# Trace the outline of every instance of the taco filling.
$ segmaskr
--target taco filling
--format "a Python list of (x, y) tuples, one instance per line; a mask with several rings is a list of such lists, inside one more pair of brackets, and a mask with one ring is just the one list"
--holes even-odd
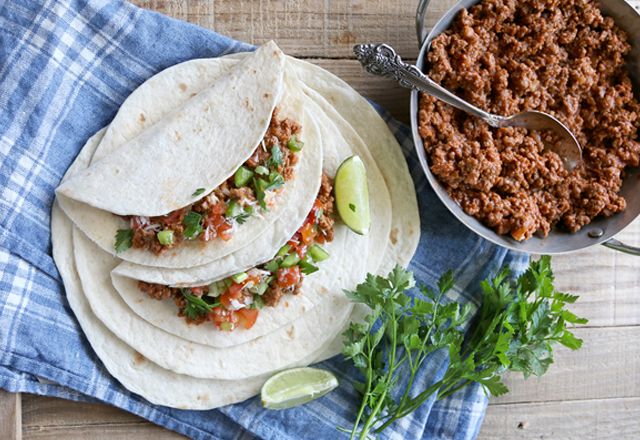
[(249, 330), (256, 321), (260, 310), (263, 306), (276, 307), (284, 294), (298, 295), (305, 275), (309, 275), (319, 270), (316, 264), (330, 257), (320, 245), (333, 240), (334, 232), (332, 181), (323, 171), (321, 186), (313, 206), (301, 227), (270, 261), (249, 270), (204, 286), (180, 288), (138, 281), (138, 288), (154, 299), (160, 300), (172, 298), (179, 310), (178, 316), (185, 317), (188, 324), (200, 324), (210, 320), (219, 330), (232, 331), (241, 326)]
[[(152, 217), (131, 215), (122, 217), (131, 223), (131, 229), (121, 229), (117, 231), (115, 244), (116, 254), (131, 248), (146, 250), (158, 256), (186, 240), (198, 239), (204, 243), (219, 237), (225, 241), (229, 241), (237, 227), (253, 215), (259, 215), (259, 211), (267, 212), (275, 203), (276, 195), (284, 191), (285, 183), (294, 179), (296, 174), (296, 165), (299, 161), (299, 153), (304, 143), (298, 139), (302, 126), (289, 118), (279, 120), (277, 107), (273, 112), (269, 126), (261, 142), (248, 160), (229, 178), (207, 195), (193, 204), (171, 212), (163, 216)], [(197, 189), (193, 195), (199, 196), (205, 189)]]

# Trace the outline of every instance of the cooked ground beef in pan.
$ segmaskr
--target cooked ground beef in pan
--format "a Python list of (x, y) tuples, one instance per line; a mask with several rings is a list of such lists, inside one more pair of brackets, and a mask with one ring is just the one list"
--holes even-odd
[(546, 236), (555, 224), (573, 233), (599, 215), (609, 216), (626, 208), (626, 201), (618, 195), (626, 166), (638, 166), (640, 147), (637, 138), (639, 103), (633, 96), (631, 82), (625, 69), (623, 57), (630, 49), (626, 34), (615, 26), (611, 18), (603, 16), (594, 2), (582, 0), (488, 0), (460, 13), (449, 30), (435, 39), (427, 56), (425, 68), (431, 78), (469, 102), (488, 112), (507, 116), (525, 110), (539, 110), (552, 114), (568, 126), (583, 147), (583, 164), (571, 173), (567, 173), (559, 156), (543, 147), (543, 141), (554, 142), (548, 133), (530, 132), (520, 128), (493, 128), (474, 117), (422, 93), (419, 108), (419, 127), (432, 171), (450, 195), (466, 212), (501, 234), (509, 234), (517, 240), (525, 240), (538, 232)]

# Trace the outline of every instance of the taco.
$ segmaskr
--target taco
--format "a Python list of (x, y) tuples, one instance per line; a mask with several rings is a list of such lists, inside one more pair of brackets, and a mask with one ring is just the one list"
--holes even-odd
[[(258, 50), (232, 69), (210, 69), (206, 60), (168, 69), (145, 83), (128, 98), (105, 134), (88, 169), (71, 177), (56, 190), (62, 209), (88, 236), (105, 250), (126, 260), (150, 266), (187, 267), (204, 264), (241, 248), (263, 233), (270, 233), (269, 228), (288, 206), (295, 192), (303, 191), (311, 201), (320, 181), (321, 148), (314, 144), (304, 145), (304, 123), (302, 102), (295, 78), (283, 72), (283, 55), (271, 42)], [(157, 100), (156, 90), (167, 90), (175, 100)], [(289, 213), (302, 218), (306, 213), (304, 203), (297, 213)], [(295, 185), (299, 174), (306, 185)], [(132, 123), (131, 112), (138, 112)]]

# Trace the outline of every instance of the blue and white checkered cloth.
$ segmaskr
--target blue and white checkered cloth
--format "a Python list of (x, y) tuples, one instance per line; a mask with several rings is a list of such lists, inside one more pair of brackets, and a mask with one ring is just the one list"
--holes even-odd
[[(52, 258), (50, 234), (50, 213), (56, 187), (62, 176), (88, 138), (111, 121), (123, 100), (142, 82), (167, 67), (189, 59), (212, 57), (253, 48), (199, 27), (141, 9), (120, 0), (5, 0), (0, 6), (0, 386), (8, 391), (35, 393), (77, 400), (109, 403), (195, 439), (263, 439), (347, 438), (335, 426), (349, 427), (353, 422), (358, 400), (352, 384), (360, 374), (339, 356), (319, 365), (334, 372), (342, 385), (329, 395), (301, 407), (283, 411), (263, 411), (258, 398), (212, 411), (187, 411), (155, 406), (126, 390), (108, 374), (86, 340), (66, 300), (63, 285)], [(479, 300), (478, 282), (493, 275), (506, 263), (517, 273), (524, 269), (528, 256), (506, 251), (479, 238), (450, 215), (431, 191), (415, 157), (409, 128), (393, 121), (380, 109), (407, 154), (419, 197), (423, 237), (411, 267), (419, 281), (433, 287), (441, 274), (452, 267), (456, 281), (455, 298), (464, 303)], [(441, 401), (429, 402), (379, 436), (384, 439), (473, 439), (477, 433), (488, 401), (480, 388), (471, 386)], [(425, 364), (419, 380), (426, 387), (445, 372), (446, 354), (438, 352)]]

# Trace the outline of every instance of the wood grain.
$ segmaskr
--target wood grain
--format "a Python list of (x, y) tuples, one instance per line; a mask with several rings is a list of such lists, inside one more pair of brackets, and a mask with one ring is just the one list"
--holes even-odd
[(0, 439), (5, 440), (22, 440), (22, 429), (21, 431), (22, 417), (21, 394), (10, 393), (4, 390), (0, 389)]
[(640, 415), (640, 398), (627, 398), (601, 399), (515, 404), (493, 405), (487, 411), (477, 439), (482, 440), (538, 440), (542, 439), (565, 440), (591, 439), (606, 440), (635, 440), (639, 439), (638, 422)]
[(25, 440), (91, 439), (103, 440), (185, 440), (187, 437), (160, 427), (151, 423), (146, 420), (118, 408), (106, 405), (69, 401), (57, 398), (47, 398), (25, 394), (23, 398), (23, 416), (22, 427)]

